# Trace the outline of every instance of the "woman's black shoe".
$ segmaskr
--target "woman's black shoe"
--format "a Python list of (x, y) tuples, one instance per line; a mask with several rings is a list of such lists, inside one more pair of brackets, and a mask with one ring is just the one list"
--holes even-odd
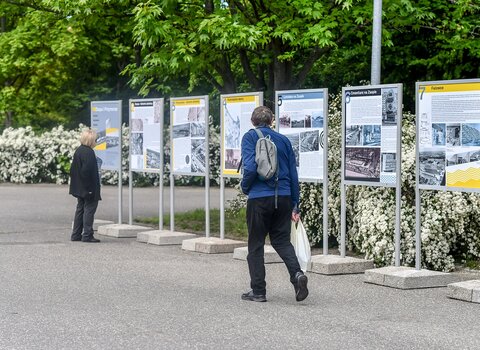
[(258, 302), (266, 302), (267, 300), (265, 295), (260, 295), (254, 294), (253, 290), (250, 290), (249, 292), (242, 294), (241, 298), (242, 300), (246, 300)]
[(86, 239), (82, 238), (82, 242), (91, 243), (99, 243), (100, 241), (100, 240), (93, 237), (90, 237)]

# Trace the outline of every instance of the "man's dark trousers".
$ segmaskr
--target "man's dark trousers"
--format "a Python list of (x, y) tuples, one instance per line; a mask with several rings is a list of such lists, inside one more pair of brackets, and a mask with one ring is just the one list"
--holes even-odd
[(83, 232), (83, 239), (88, 239), (92, 237), (94, 233), (93, 229), (94, 215), (96, 211), (98, 204), (98, 200), (90, 200), (81, 198), (77, 198), (77, 205), (74, 220), (74, 225), (71, 238), (74, 239), (78, 239), (82, 238), (82, 230)]
[(266, 235), (269, 234), (271, 243), (273, 247), (285, 263), (290, 275), (290, 280), (293, 284), (295, 274), (301, 270), (293, 247), (290, 240), (291, 227), (292, 203), (290, 196), (278, 196), (278, 208), (275, 210), (275, 196), (266, 197), (251, 199), (247, 200), (247, 207), (248, 245), (248, 254), (247, 258), (251, 280), (251, 287), (254, 293), (258, 295), (266, 295), (266, 290), (264, 256), (264, 247)]

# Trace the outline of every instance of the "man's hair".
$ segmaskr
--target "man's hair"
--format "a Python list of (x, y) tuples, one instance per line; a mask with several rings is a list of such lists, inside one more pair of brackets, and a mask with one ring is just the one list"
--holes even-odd
[(96, 144), (97, 135), (95, 131), (93, 129), (89, 128), (83, 130), (80, 137), (80, 143), (85, 146), (92, 148), (94, 148)]
[(268, 107), (262, 106), (260, 106), (255, 108), (252, 114), (251, 121), (254, 127), (262, 126), (269, 126), (272, 124), (274, 117), (273, 113)]

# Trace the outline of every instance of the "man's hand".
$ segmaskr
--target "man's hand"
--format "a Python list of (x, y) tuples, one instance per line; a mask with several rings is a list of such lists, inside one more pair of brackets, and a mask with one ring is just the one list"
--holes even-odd
[(300, 219), (300, 214), (295, 211), (292, 211), (291, 220), (295, 222), (296, 224)]

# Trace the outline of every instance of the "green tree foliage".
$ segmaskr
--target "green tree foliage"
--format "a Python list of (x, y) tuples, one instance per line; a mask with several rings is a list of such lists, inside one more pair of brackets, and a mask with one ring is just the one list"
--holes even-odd
[(321, 60), (327, 62), (332, 54), (348, 42), (359, 41), (366, 35), (359, 29), (365, 24), (352, 20), (353, 16), (367, 17), (371, 9), (368, 4), (354, 9), (351, 0), (324, 1), (308, 0), (270, 1), (255, 0), (247, 1), (192, 0), (174, 1), (149, 1), (138, 4), (133, 11), (135, 16), (134, 39), (142, 49), (143, 58), (141, 67), (130, 65), (127, 70), (132, 76), (132, 83), (146, 93), (152, 88), (168, 90), (169, 80), (188, 75), (190, 90), (201, 81), (207, 81), (223, 94), (246, 90), (265, 91), (268, 99), (272, 99), (275, 90), (303, 87), (315, 64)]
[[(88, 109), (86, 102), (92, 99), (127, 99), (139, 95), (227, 93), (264, 90), (267, 103), (271, 104), (276, 90), (327, 86), (334, 93), (347, 84), (355, 85), (370, 79), (372, 15), (372, 0), (61, 0), (1, 0), (0, 5), (0, 124), (47, 126), (54, 123), (78, 120), (79, 111)], [(414, 110), (413, 87), (415, 81), (426, 80), (473, 78), (480, 76), (480, 5), (477, 0), (383, 0), (383, 32), (382, 83), (404, 82), (407, 109)]]
[(131, 7), (130, 2), (118, 1), (109, 5), (103, 1), (19, 1), (0, 1), (0, 18), (2, 18), (2, 28), (0, 36), (0, 126), (32, 125), (36, 127), (48, 127), (55, 124), (77, 121), (80, 112), (88, 106), (86, 102), (98, 96), (114, 98), (119, 98), (125, 89), (127, 78), (121, 77), (120, 73), (132, 59), (134, 52), (130, 34), (131, 30), (125, 23), (126, 12), (121, 6), (124, 2), (127, 9)]

